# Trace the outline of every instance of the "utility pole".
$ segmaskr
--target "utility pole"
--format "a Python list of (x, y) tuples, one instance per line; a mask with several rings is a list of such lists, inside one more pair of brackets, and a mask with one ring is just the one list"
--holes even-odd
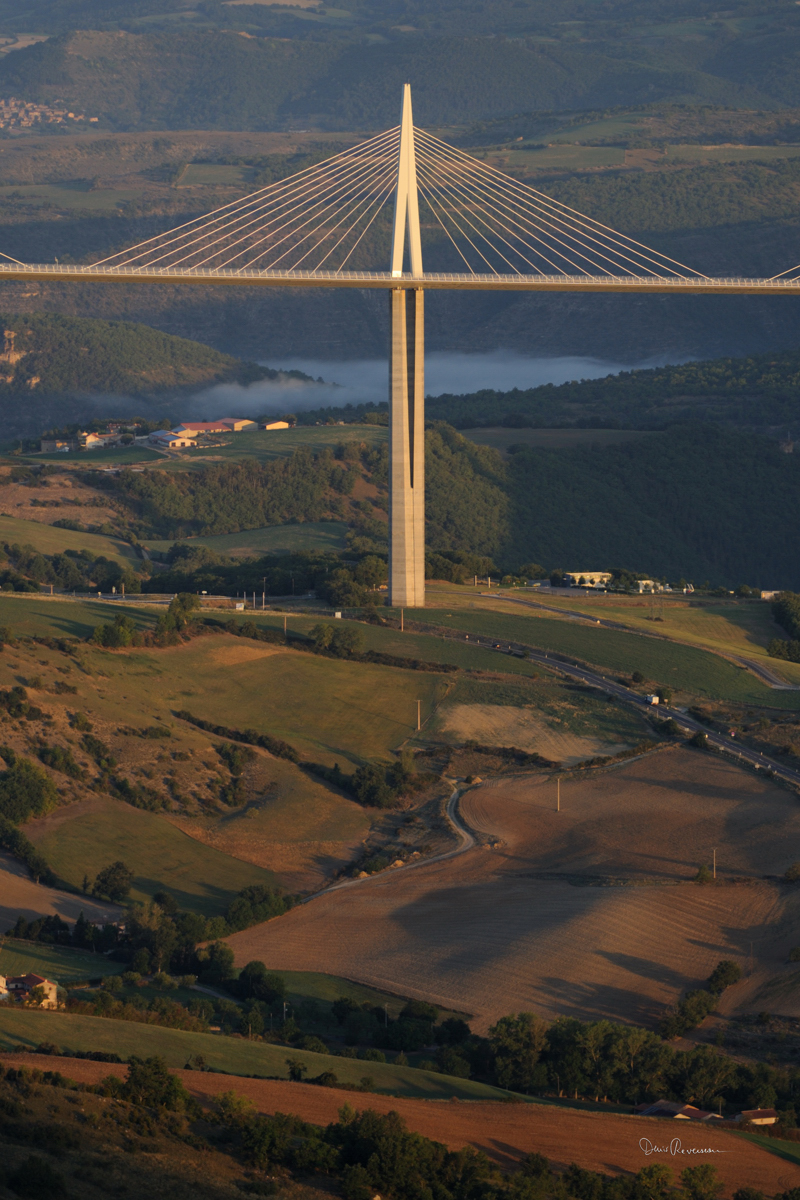
[(557, 812), (560, 812), (560, 776), (557, 780)]
[(714, 848), (713, 853), (713, 879), (716, 880), (716, 848)]
[(401, 608), (400, 613), (400, 628), (401, 632), (404, 632), (404, 610), (405, 609)]
[(421, 701), (419, 698), (417, 701), (417, 731), (420, 731), (421, 727)]
[(284, 636), (284, 637), (286, 641), (287, 631), (287, 617), (285, 613), (284, 614), (283, 618)]

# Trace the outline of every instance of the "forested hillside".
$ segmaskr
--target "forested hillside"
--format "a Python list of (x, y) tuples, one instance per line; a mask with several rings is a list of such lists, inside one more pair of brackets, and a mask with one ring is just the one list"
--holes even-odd
[(5, 57), (0, 64), (0, 92), (46, 103), (60, 99), (118, 129), (159, 128), (280, 128), (307, 119), (320, 128), (375, 128), (395, 121), (402, 82), (413, 83), (417, 118), (424, 124), (460, 123), (530, 110), (592, 108), (675, 99), (757, 106), (800, 103), (796, 64), (800, 50), (800, 30), (789, 12), (784, 33), (759, 37), (715, 37), (711, 26), (706, 38), (665, 37), (654, 43), (616, 35), (598, 39), (490, 36), (468, 29), (430, 29), (425, 37), (399, 36), (396, 28), (380, 38), (341, 37), (318, 28), (314, 37), (264, 37), (190, 27), (152, 32), (66, 32)]
[(426, 400), (429, 419), (446, 421), (459, 429), (499, 425), (540, 428), (573, 426), (595, 428), (659, 429), (690, 421), (716, 422), (741, 428), (774, 429), (783, 433), (800, 428), (800, 352), (711, 360), (617, 374), (598, 379), (503, 392), (489, 390), (463, 395), (446, 394)]
[[(800, 567), (790, 549), (792, 534), (800, 522), (800, 458), (782, 453), (775, 443), (746, 433), (707, 426), (678, 427), (649, 439), (620, 445), (548, 450), (520, 447), (505, 460), (497, 451), (473, 444), (449, 426), (439, 423), (426, 434), (427, 547), (431, 554), (463, 552), (490, 558), (505, 572), (536, 561), (548, 569), (597, 569), (620, 566), (676, 581), (682, 576), (697, 583), (800, 588)], [(286, 521), (316, 521), (332, 516), (350, 521), (350, 557), (386, 553), (385, 499), (388, 461), (386, 443), (374, 449), (351, 442), (335, 454), (303, 451), (268, 464), (246, 462), (172, 474), (157, 470), (103, 477), (102, 485), (129, 514), (129, 522), (142, 540), (233, 532)], [(380, 493), (372, 503), (348, 499), (361, 473)], [(214, 558), (204, 550), (198, 563), (205, 569)]]
[(27, 315), (0, 314), (7, 349), (0, 355), (0, 405), (5, 437), (36, 435), (49, 425), (81, 418), (86, 397), (117, 395), (136, 398), (139, 408), (164, 416), (164, 405), (190, 392), (224, 382), (246, 383), (261, 379), (286, 377), (284, 373), (241, 361), (196, 342), (165, 334), (144, 325), (36, 313)]

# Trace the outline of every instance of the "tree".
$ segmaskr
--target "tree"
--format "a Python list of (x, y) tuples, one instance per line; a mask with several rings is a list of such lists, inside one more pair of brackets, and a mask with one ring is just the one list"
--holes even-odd
[(200, 978), (203, 983), (218, 984), (232, 977), (234, 960), (234, 951), (225, 943), (216, 941), (198, 953), (198, 957), (203, 967)]
[(703, 1163), (693, 1167), (688, 1167), (681, 1173), (680, 1180), (685, 1190), (687, 1200), (717, 1200), (724, 1190), (724, 1184), (718, 1179), (716, 1168), (711, 1164)]
[(388, 567), (386, 561), (376, 555), (368, 555), (360, 561), (355, 571), (355, 577), (356, 581), (366, 587), (375, 588), (386, 581), (388, 577)]
[(385, 808), (391, 807), (395, 799), (393, 792), (386, 782), (386, 771), (374, 764), (365, 764), (357, 769), (352, 778), (352, 787), (354, 796), (359, 803), (368, 807)]
[(718, 994), (741, 979), (742, 973), (741, 966), (736, 962), (729, 960), (722, 960), (717, 964), (709, 978), (706, 985), (710, 992)]
[[(44, 815), (55, 807), (57, 802), (57, 791), (49, 775), (40, 768), (23, 757), (16, 757), (7, 770), (0, 778), (0, 814), (15, 824), (22, 823), (31, 817)], [(8, 756), (4, 755), (5, 761), (9, 762)]]
[(92, 889), (93, 895), (106, 897), (113, 902), (121, 902), (126, 899), (129, 894), (134, 878), (134, 873), (123, 861), (117, 861), (100, 871), (97, 876)]
[(283, 1000), (286, 994), (286, 985), (281, 976), (269, 973), (265, 964), (257, 960), (253, 960), (241, 969), (238, 981), (238, 987), (239, 995), (245, 999), (250, 997), (271, 1004)]
[(153, 1108), (162, 1108), (175, 1111), (182, 1111), (191, 1106), (191, 1097), (178, 1077), (170, 1073), (163, 1059), (158, 1056), (143, 1059), (133, 1056), (129, 1060), (128, 1076), (123, 1086), (123, 1097), (133, 1103)]
[(498, 1082), (501, 1087), (527, 1092), (539, 1083), (541, 1074), (537, 1069), (541, 1055), (546, 1043), (547, 1023), (535, 1013), (524, 1012), (502, 1018), (489, 1031), (492, 1048), (495, 1056), (495, 1069)]
[(306, 1064), (300, 1060), (290, 1058), (286, 1060), (286, 1064), (289, 1070), (289, 1080), (297, 1082), (301, 1082), (304, 1075), (308, 1073), (308, 1068)]
[(352, 626), (344, 625), (335, 627), (330, 644), (330, 651), (338, 657), (351, 657), (360, 653), (363, 645), (363, 632)]
[(112, 623), (105, 623), (95, 627), (91, 639), (94, 644), (109, 648), (124, 648), (130, 646), (133, 642), (137, 627), (131, 617), (126, 614), (118, 613)]
[(329, 624), (318, 623), (310, 629), (309, 633), (316, 651), (326, 650), (330, 647), (334, 632), (333, 627)]

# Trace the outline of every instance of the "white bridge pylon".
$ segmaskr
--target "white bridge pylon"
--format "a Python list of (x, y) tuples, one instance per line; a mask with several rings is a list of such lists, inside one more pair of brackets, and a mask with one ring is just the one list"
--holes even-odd
[[(0, 251), (0, 279), (241, 286), (382, 288), (390, 293), (390, 603), (403, 607), (424, 606), (424, 289), (791, 295), (800, 294), (800, 265), (770, 278), (712, 278), (550, 197), (413, 125), (410, 85), (404, 85), (401, 123), (336, 155), (98, 261), (86, 265), (28, 264)], [(435, 258), (437, 271), (423, 270), (421, 230), (426, 232), (428, 260)], [(374, 270), (375, 260), (384, 257), (389, 236), (389, 270)], [(387, 225), (387, 205), (394, 200), (394, 224)]]

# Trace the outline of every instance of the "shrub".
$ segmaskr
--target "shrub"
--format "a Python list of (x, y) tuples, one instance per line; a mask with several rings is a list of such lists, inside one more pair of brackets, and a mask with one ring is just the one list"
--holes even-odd
[[(14, 755), (8, 769), (0, 778), (0, 814), (15, 824), (22, 823), (31, 817), (44, 815), (56, 806), (57, 798), (56, 788), (48, 775), (38, 767), (27, 759)], [(10, 761), (10, 755), (4, 747), (0, 752), (7, 763)]]
[(93, 894), (97, 896), (105, 896), (113, 902), (120, 902), (128, 897), (134, 878), (134, 874), (122, 861), (118, 861), (99, 871), (92, 889)]

